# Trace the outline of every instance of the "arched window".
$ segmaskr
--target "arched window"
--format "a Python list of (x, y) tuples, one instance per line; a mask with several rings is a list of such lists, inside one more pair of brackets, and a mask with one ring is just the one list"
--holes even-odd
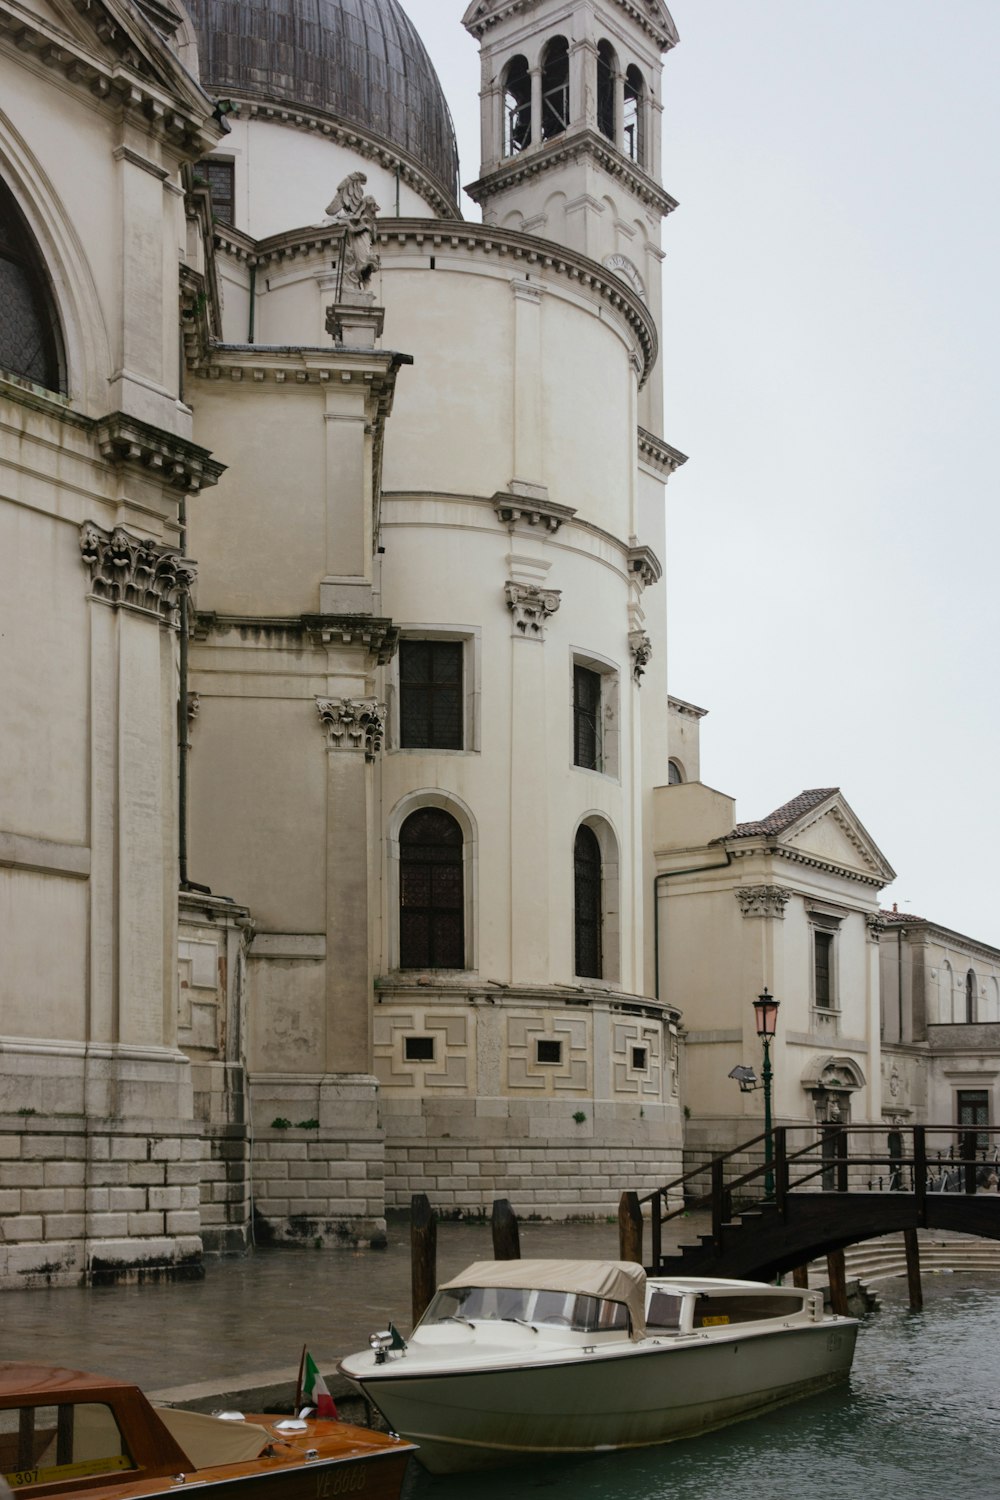
[(457, 820), (441, 808), (423, 806), (406, 818), (399, 833), (400, 881), (399, 966), (405, 969), (463, 969), (465, 965), (463, 833)]
[(645, 89), (643, 76), (637, 67), (630, 65), (626, 71), (624, 90), (624, 110), (623, 133), (625, 154), (638, 164), (644, 164), (645, 158), (644, 123), (644, 93)]
[(975, 973), (971, 968), (967, 973), (965, 987), (965, 1021), (970, 1024), (976, 1021), (977, 982)]
[(615, 78), (617, 70), (617, 62), (614, 50), (607, 41), (602, 40), (598, 45), (597, 68), (597, 118), (598, 130), (614, 142), (616, 125), (615, 112)]
[(576, 834), (574, 856), (574, 908), (575, 974), (580, 977), (601, 978), (603, 969), (602, 940), (602, 875), (600, 846), (594, 831), (586, 825), (581, 825)]
[(684, 780), (683, 772), (679, 762), (672, 758), (668, 762), (668, 785), (678, 785), (683, 784)]
[(61, 373), (61, 345), (55, 308), (41, 254), (18, 206), (6, 186), (0, 180), (0, 368), (48, 389), (59, 391), (64, 389)]
[(568, 41), (563, 37), (554, 37), (546, 46), (543, 57), (542, 70), (542, 140), (550, 140), (568, 129), (570, 117), (569, 54)]
[(507, 64), (504, 91), (504, 155), (511, 156), (518, 153), (531, 143), (532, 133), (531, 108), (531, 80), (527, 58), (518, 54)]

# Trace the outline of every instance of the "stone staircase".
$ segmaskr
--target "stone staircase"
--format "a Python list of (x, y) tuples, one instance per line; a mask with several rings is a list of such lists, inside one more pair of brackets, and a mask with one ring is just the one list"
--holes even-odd
[[(918, 1234), (921, 1270), (924, 1275), (942, 1271), (985, 1273), (1000, 1273), (1000, 1242), (970, 1236), (939, 1234), (921, 1230)], [(865, 1287), (882, 1280), (906, 1276), (904, 1240), (900, 1233), (858, 1243), (845, 1249), (845, 1271), (848, 1281), (858, 1281)], [(826, 1287), (828, 1280), (826, 1259), (822, 1258), (809, 1264), (810, 1287)]]

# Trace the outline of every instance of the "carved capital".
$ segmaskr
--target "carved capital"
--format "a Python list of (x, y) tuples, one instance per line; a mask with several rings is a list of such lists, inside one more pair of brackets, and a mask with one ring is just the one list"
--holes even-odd
[(652, 643), (649, 636), (643, 630), (637, 629), (629, 632), (629, 647), (633, 662), (632, 673), (634, 680), (639, 683), (646, 666), (651, 658), (653, 653)]
[(874, 944), (878, 944), (883, 933), (886, 929), (887, 924), (884, 918), (878, 913), (870, 913), (865, 918), (868, 940)]
[(516, 630), (526, 638), (539, 640), (543, 638), (546, 619), (558, 610), (560, 602), (560, 591), (508, 580), (505, 585), (505, 596), (508, 607), (512, 613)]
[(195, 564), (174, 549), (160, 545), (151, 539), (137, 538), (120, 526), (109, 533), (89, 521), (80, 526), (80, 545), (82, 560), (90, 569), (92, 597), (111, 606), (154, 615), (165, 625), (177, 626), (181, 598), (189, 593), (196, 574)]
[(776, 918), (783, 919), (790, 893), (782, 888), (763, 885), (737, 888), (734, 893), (744, 917)]
[(366, 761), (374, 761), (383, 744), (385, 707), (374, 699), (355, 700), (347, 699), (316, 699), (320, 719), (326, 728), (328, 749), (363, 750)]

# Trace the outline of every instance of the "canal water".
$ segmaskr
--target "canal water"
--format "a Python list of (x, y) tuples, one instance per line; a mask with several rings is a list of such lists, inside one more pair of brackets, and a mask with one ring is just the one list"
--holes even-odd
[(924, 1277), (925, 1309), (917, 1315), (907, 1310), (905, 1280), (878, 1283), (881, 1309), (862, 1324), (850, 1383), (842, 1388), (694, 1440), (645, 1451), (568, 1462), (556, 1461), (483, 1475), (433, 1479), (419, 1471), (408, 1482), (406, 1500), (521, 1500), (531, 1490), (543, 1500), (734, 1500), (945, 1500), (1000, 1500), (1000, 1282), (957, 1274)]

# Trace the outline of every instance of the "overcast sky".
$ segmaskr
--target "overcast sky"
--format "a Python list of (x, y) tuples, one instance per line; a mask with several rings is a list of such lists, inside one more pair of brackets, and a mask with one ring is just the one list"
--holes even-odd
[[(669, 686), (672, 693), (710, 710), (702, 725), (702, 780), (736, 798), (739, 819), (759, 818), (806, 787), (837, 785), (899, 876), (883, 900), (1000, 947), (996, 885), (1000, 735), (1000, 521), (998, 517), (1000, 208), (998, 202), (1000, 0), (677, 0), (670, 7), (682, 39), (665, 64), (664, 184), (681, 205), (664, 224), (666, 439), (691, 457), (668, 487)], [(465, 0), (402, 0), (429, 48), (452, 107), (466, 183), (478, 174), (478, 49), (459, 24)]]

